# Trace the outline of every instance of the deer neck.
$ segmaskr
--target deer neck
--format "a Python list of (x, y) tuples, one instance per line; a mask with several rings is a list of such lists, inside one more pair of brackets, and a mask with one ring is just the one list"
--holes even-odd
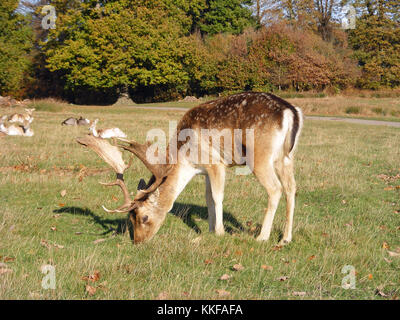
[(168, 176), (163, 184), (158, 188), (159, 192), (159, 196), (156, 205), (159, 212), (165, 215), (171, 210), (175, 201), (186, 186), (191, 180), (195, 176), (203, 171), (192, 166), (187, 162), (175, 164), (172, 170)]

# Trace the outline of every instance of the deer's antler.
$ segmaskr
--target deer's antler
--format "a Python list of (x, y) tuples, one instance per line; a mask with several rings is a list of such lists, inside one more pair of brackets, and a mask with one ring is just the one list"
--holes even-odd
[(132, 156), (128, 165), (126, 165), (122, 158), (122, 155), (120, 151), (117, 146), (113, 146), (108, 142), (100, 138), (95, 137), (91, 135), (87, 135), (84, 137), (77, 138), (77, 142), (91, 149), (97, 153), (101, 158), (113, 168), (116, 173), (116, 181), (111, 183), (104, 183), (100, 182), (100, 184), (107, 186), (119, 186), (123, 192), (124, 198), (124, 202), (121, 206), (114, 210), (110, 210), (102, 206), (105, 211), (111, 213), (123, 213), (131, 211), (135, 208), (135, 204), (132, 200), (129, 192), (125, 184), (123, 176), (124, 171), (130, 167), (133, 159)]

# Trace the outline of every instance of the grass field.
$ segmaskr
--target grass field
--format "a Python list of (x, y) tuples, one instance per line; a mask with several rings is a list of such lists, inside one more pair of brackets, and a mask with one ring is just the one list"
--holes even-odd
[[(267, 202), (266, 192), (253, 176), (236, 176), (230, 170), (227, 177), (224, 205), (225, 236), (219, 237), (208, 233), (207, 210), (205, 204), (204, 177), (195, 177), (180, 196), (159, 232), (149, 243), (133, 246), (126, 228), (126, 214), (106, 214), (100, 206), (116, 207), (122, 199), (119, 190), (102, 187), (97, 181), (114, 181), (114, 174), (93, 152), (78, 145), (74, 139), (88, 131), (84, 128), (61, 127), (60, 122), (70, 115), (80, 115), (100, 119), (99, 127), (117, 125), (132, 138), (142, 142), (150, 128), (168, 129), (168, 120), (178, 120), (183, 112), (107, 107), (38, 107), (32, 127), (35, 131), (34, 137), (0, 137), (0, 299), (325, 299), (398, 299), (400, 295), (400, 152), (400, 129), (393, 128), (311, 121), (306, 121), (296, 156), (296, 176), (298, 187), (293, 241), (288, 247), (276, 248), (283, 228), (285, 204), (282, 198), (276, 217), (271, 239), (265, 243), (255, 241)], [(126, 175), (127, 186), (134, 191), (140, 178), (150, 176), (143, 165), (137, 159)], [(43, 289), (41, 285), (44, 274), (40, 271), (43, 265), (55, 266), (56, 289)], [(349, 265), (356, 269), (355, 289), (342, 289), (342, 268)], [(232, 269), (237, 263), (244, 267), (238, 271)]]

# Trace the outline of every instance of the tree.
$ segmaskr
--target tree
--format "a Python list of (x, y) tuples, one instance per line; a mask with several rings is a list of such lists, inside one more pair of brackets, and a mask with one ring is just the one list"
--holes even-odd
[(377, 89), (382, 86), (387, 87), (395, 87), (400, 85), (400, 24), (392, 20), (385, 16), (380, 16), (377, 11), (372, 15), (366, 14), (360, 17), (357, 21), (357, 26), (355, 30), (351, 30), (349, 34), (350, 42), (355, 50), (355, 54), (363, 71), (362, 76), (358, 82), (360, 87), (371, 89)]
[(29, 77), (29, 72), (31, 64), (29, 53), (32, 47), (32, 31), (29, 25), (29, 17), (16, 12), (19, 0), (2, 0), (0, 3), (0, 95), (10, 94), (20, 96), (24, 95), (23, 88)]
[(243, 32), (246, 27), (253, 26), (255, 25), (255, 21), (249, 8), (252, 2), (251, 0), (207, 0), (207, 7), (202, 14), (199, 25), (200, 32), (212, 35), (219, 33), (226, 33), (239, 34)]
[(145, 0), (141, 1), (125, 0), (118, 1), (103, 1), (99, 6), (97, 1), (91, 1), (78, 3), (79, 7), (67, 10), (65, 14), (61, 12), (58, 16), (56, 29), (49, 32), (48, 39), (43, 45), (47, 59), (47, 68), (52, 72), (56, 72), (65, 80), (65, 88), (70, 94), (73, 99), (81, 96), (84, 91), (87, 98), (92, 91), (94, 97), (111, 96), (115, 99), (116, 95), (128, 87), (134, 92), (146, 91), (149, 95), (159, 91), (167, 91), (174, 90), (178, 92), (183, 92), (187, 89), (188, 77), (180, 62), (181, 50), (181, 39), (187, 30), (183, 30), (181, 22), (183, 18), (179, 12), (173, 15), (167, 9), (168, 3), (160, 0), (156, 1)]

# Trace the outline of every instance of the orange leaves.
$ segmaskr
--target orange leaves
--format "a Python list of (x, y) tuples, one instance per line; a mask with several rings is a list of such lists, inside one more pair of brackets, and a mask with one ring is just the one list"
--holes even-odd
[(309, 261), (310, 261), (315, 259), (316, 257), (317, 256), (313, 255), (307, 258)]
[(92, 275), (82, 277), (81, 279), (85, 281), (95, 282), (99, 280), (100, 278), (100, 272), (97, 270), (95, 270)]
[(272, 271), (273, 269), (273, 267), (268, 265), (261, 265), (261, 268), (267, 271)]
[(97, 270), (96, 269), (93, 273), (93, 274), (86, 276), (82, 277), (81, 280), (86, 281), (85, 291), (91, 296), (93, 296), (97, 291), (97, 289), (104, 289), (104, 285), (102, 284), (101, 284), (97, 286), (96, 287), (89, 284), (90, 282), (92, 283), (97, 282), (100, 278), (100, 272)]
[(390, 247), (388, 243), (387, 242), (383, 242), (382, 247), (384, 249), (390, 249)]
[(206, 259), (205, 261), (204, 259), (204, 264), (207, 265), (209, 265), (213, 263), (214, 262), (210, 259)]

